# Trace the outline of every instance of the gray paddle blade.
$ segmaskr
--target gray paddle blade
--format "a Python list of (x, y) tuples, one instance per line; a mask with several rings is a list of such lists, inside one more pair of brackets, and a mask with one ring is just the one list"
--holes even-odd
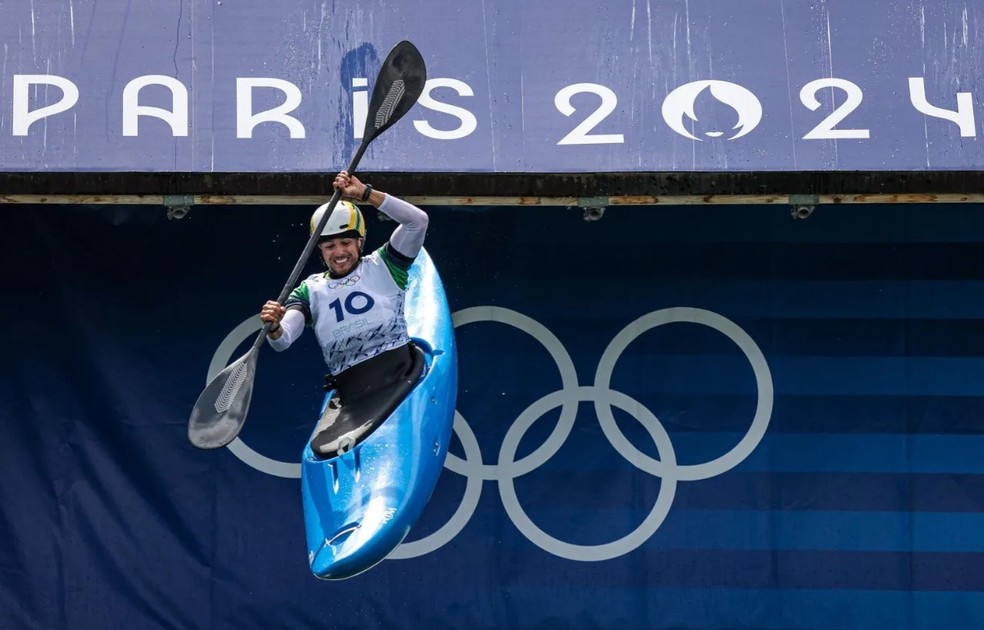
[(256, 348), (252, 348), (248, 353), (228, 366), (209, 383), (196, 402), (189, 420), (188, 431), (189, 439), (194, 446), (203, 449), (214, 449), (224, 447), (236, 438), (245, 422), (253, 387), (257, 354)]

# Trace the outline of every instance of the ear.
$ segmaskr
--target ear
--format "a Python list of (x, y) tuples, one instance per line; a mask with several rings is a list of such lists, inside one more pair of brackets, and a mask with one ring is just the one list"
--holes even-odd
[(361, 237), (358, 240), (358, 248), (360, 253), (362, 253), (365, 241), (365, 238)]

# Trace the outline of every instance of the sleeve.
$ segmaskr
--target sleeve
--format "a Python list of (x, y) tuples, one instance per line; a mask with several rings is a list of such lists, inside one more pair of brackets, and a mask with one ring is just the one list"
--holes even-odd
[(391, 242), (379, 248), (376, 253), (386, 266), (393, 279), (399, 288), (404, 291), (407, 289), (409, 282), (409, 270), (413, 263), (413, 259), (406, 257), (393, 249)]
[[(394, 231), (389, 240), (388, 246), (391, 251), (401, 255), (400, 258), (409, 260), (411, 264), (423, 245), (429, 219), (427, 214), (419, 208), (405, 201), (388, 194), (379, 208), (379, 210), (400, 224)], [(407, 270), (410, 265), (406, 264)]]
[(310, 294), (307, 279), (291, 292), (284, 305), (288, 310), (299, 310), (303, 315), (303, 320), (305, 324), (312, 325), (312, 318), (310, 306)]
[(281, 320), (282, 333), (280, 337), (275, 340), (267, 336), (267, 341), (273, 349), (279, 352), (288, 348), (303, 332), (305, 325), (305, 318), (300, 309), (289, 309)]

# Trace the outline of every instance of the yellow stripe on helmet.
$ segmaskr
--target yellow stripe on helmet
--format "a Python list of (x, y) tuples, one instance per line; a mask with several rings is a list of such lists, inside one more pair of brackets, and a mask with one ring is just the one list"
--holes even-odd
[(354, 204), (350, 203), (346, 203), (349, 209), (349, 218), (348, 225), (350, 229), (354, 228), (357, 229), (358, 220), (357, 219), (357, 215), (358, 211)]

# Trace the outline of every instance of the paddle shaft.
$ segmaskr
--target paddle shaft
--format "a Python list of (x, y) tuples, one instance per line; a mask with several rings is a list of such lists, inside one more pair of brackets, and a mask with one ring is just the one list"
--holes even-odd
[[(336, 189), (324, 213), (310, 236), (300, 257), (294, 267), (277, 300), (282, 305), (293, 289), (309, 258), (335, 206), (341, 197), (341, 192)], [(349, 174), (354, 173), (372, 137), (367, 135), (360, 145), (347, 170)], [(263, 326), (252, 347), (255, 351), (262, 344), (272, 325), (272, 322), (266, 322)]]

